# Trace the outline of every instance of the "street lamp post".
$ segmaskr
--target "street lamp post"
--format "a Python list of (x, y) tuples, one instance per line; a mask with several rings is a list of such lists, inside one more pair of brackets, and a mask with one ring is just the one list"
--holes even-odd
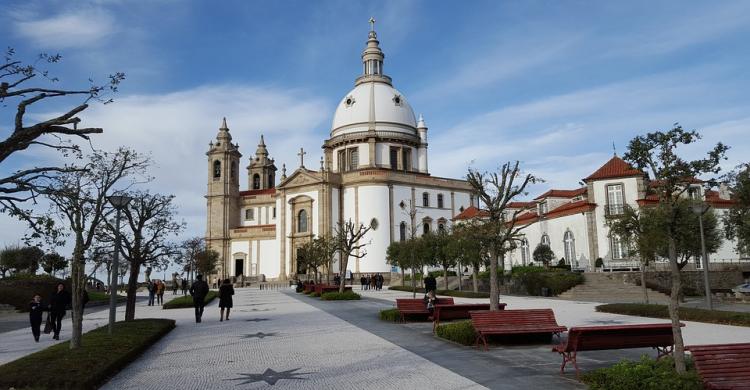
[(116, 313), (117, 282), (119, 267), (119, 255), (121, 243), (120, 224), (121, 210), (127, 206), (132, 199), (131, 197), (124, 195), (114, 195), (107, 198), (109, 202), (116, 210), (115, 237), (115, 247), (112, 262), (112, 274), (110, 284), (110, 302), (109, 313), (108, 334), (112, 334), (115, 321)]
[(702, 218), (705, 213), (709, 210), (710, 206), (704, 203), (697, 203), (692, 206), (692, 211), (699, 216), (699, 223), (702, 259), (704, 282), (707, 309), (712, 311), (712, 305), (711, 292), (709, 282), (709, 265), (708, 254), (706, 250)]

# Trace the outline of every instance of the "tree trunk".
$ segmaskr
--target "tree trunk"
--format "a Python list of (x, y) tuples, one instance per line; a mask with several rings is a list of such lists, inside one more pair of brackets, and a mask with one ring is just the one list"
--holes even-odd
[(490, 252), (491, 257), (490, 260), (490, 311), (497, 311), (499, 307), (499, 294), (497, 280), (498, 260), (496, 250), (493, 248)]
[(403, 267), (399, 267), (401, 272), (401, 285), (404, 286), (405, 286), (405, 272)]
[(137, 284), (138, 278), (140, 271), (140, 265), (134, 266), (132, 262), (130, 268), (130, 273), (127, 288), (126, 308), (125, 315), (125, 321), (132, 321), (134, 320), (137, 289)]
[(85, 263), (83, 244), (83, 239), (79, 233), (76, 233), (76, 241), (71, 266), (71, 282), (72, 290), (71, 294), (72, 300), (72, 309), (71, 318), (72, 324), (71, 328), (72, 332), (70, 344), (70, 349), (76, 349), (81, 347), (82, 329), (82, 299), (85, 286), (84, 273)]
[(448, 270), (446, 266), (443, 267), (444, 273), (444, 282), (445, 290), (447, 290), (449, 289), (448, 278)]
[[(348, 255), (344, 256), (339, 256), (341, 257), (340, 262), (340, 267), (339, 273), (340, 275), (344, 275), (348, 265)], [(340, 283), (339, 289), (339, 293), (343, 293), (345, 290), (345, 283)]]
[(326, 266), (327, 270), (326, 271), (326, 284), (329, 285), (331, 284), (331, 273), (332, 263), (333, 262), (329, 261)]
[(478, 293), (478, 279), (479, 267), (473, 265), (472, 268), (473, 268), (472, 273), (473, 291), (474, 293)]
[(645, 267), (645, 263), (641, 263), (641, 270), (640, 274), (641, 278), (641, 283), (642, 289), (644, 296), (644, 303), (649, 304), (649, 300), (648, 291), (646, 284)]
[(681, 331), (679, 316), (679, 300), (681, 289), (681, 285), (680, 270), (677, 261), (676, 244), (670, 228), (669, 235), (669, 258), (672, 284), (671, 289), (671, 294), (668, 308), (670, 317), (672, 324), (672, 330), (675, 345), (673, 355), (675, 363), (675, 368), (678, 374), (682, 374), (686, 372), (684, 352), (684, 343)]

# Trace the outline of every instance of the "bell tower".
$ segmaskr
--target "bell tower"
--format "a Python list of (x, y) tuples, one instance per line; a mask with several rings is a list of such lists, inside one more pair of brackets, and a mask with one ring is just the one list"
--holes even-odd
[(250, 163), (247, 168), (248, 174), (248, 190), (258, 190), (275, 188), (275, 174), (277, 170), (274, 164), (274, 160), (268, 157), (269, 154), (265, 144), (263, 135), (261, 135), (259, 144), (255, 154), (255, 158), (251, 159)]
[(207, 247), (216, 251), (220, 255), (219, 266), (217, 272), (220, 277), (226, 277), (231, 259), (230, 246), (230, 229), (238, 227), (240, 222), (239, 201), (239, 163), (241, 156), (238, 145), (231, 142), (232, 138), (224, 118), (215, 141), (210, 142), (207, 154), (208, 159), (207, 198), (207, 224), (206, 243)]

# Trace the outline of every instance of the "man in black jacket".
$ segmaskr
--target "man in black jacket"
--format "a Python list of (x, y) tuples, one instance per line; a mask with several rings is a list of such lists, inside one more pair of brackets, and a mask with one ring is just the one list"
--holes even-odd
[(52, 323), (54, 334), (53, 338), (58, 341), (61, 328), (61, 323), (64, 316), (71, 301), (71, 294), (65, 289), (65, 285), (63, 283), (59, 283), (55, 292), (50, 298), (49, 308), (52, 319)]
[(424, 278), (423, 282), (424, 282), (425, 289), (425, 293), (429, 293), (431, 291), (435, 291), (436, 289), (436, 279), (432, 276), (428, 274), (428, 276)]
[(204, 310), (205, 302), (205, 298), (208, 293), (209, 287), (207, 283), (202, 280), (202, 275), (197, 275), (196, 280), (192, 285), (190, 289), (190, 293), (193, 298), (193, 300), (195, 311), (196, 323), (200, 323), (202, 315)]

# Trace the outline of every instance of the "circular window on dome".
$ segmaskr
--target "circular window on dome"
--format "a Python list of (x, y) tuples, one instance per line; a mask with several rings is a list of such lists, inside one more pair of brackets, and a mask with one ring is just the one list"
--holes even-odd
[(402, 99), (400, 95), (395, 95), (393, 99), (392, 99), (396, 106), (401, 106), (402, 104)]
[(377, 230), (379, 226), (379, 223), (377, 219), (376, 218), (372, 218), (370, 222), (370, 227), (371, 227), (373, 231)]
[(348, 107), (352, 106), (355, 102), (355, 100), (352, 96), (348, 96), (345, 100), (345, 105)]

